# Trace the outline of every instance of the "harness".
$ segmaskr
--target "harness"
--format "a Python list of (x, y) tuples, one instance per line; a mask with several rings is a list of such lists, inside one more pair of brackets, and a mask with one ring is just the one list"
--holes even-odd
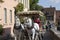
[[(29, 25), (25, 25), (27, 26), (27, 29), (31, 29), (34, 28), (34, 24), (33, 23), (34, 23), (32, 19), (32, 25), (30, 28)], [(28, 23), (30, 21), (26, 21), (29, 19), (27, 18), (25, 22)]]
[(18, 30), (22, 29), (21, 25), (17, 27), (15, 23), (14, 25), (14, 29)]

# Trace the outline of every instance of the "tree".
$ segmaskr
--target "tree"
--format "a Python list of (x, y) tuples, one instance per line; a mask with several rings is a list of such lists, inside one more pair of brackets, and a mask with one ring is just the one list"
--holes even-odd
[(30, 0), (30, 10), (34, 10), (36, 5), (37, 4), (39, 0)]
[(16, 12), (21, 11), (23, 11), (24, 6), (22, 5), (24, 4), (20, 3), (15, 7)]
[(40, 10), (44, 7), (37, 5), (39, 4), (37, 4), (39, 0), (30, 0), (30, 10)]
[(0, 0), (0, 2), (3, 2), (3, 0)]
[(33, 4), (37, 4), (39, 0), (30, 0), (30, 5)]
[(43, 6), (37, 5), (35, 6), (35, 10), (42, 10), (43, 8)]

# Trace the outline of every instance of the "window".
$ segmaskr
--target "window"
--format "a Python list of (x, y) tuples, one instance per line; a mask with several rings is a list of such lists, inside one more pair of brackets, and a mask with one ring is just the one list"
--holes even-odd
[(50, 14), (46, 11), (45, 15), (49, 15)]
[(10, 10), (10, 21), (12, 24), (12, 10)]
[(6, 24), (7, 22), (7, 10), (8, 9), (4, 8), (4, 20)]
[(47, 16), (47, 20), (53, 20), (54, 19), (53, 16)]

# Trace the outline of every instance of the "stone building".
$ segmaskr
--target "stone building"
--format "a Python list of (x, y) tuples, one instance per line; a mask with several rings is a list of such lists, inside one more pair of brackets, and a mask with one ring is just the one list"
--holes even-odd
[(24, 6), (24, 11), (30, 10), (29, 9), (29, 0), (2, 0), (5, 2), (1, 3), (0, 4), (0, 24), (3, 25), (4, 33), (5, 34), (11, 33), (13, 36), (13, 29), (15, 21), (14, 17), (15, 15), (14, 11), (15, 12), (14, 6), (15, 7), (16, 7), (18, 3), (22, 3)]
[(56, 10), (55, 7), (47, 7), (49, 8), (45, 8), (41, 11), (43, 11), (46, 17), (47, 22), (48, 20), (52, 23), (54, 23), (60, 25), (60, 10)]
[(2, 0), (5, 2), (1, 3), (0, 4), (0, 24), (3, 25), (4, 30), (4, 34), (8, 34), (9, 33), (13, 34), (12, 31), (14, 24), (14, 10), (15, 12), (14, 6), (15, 8), (18, 3), (18, 0)]
[(56, 13), (56, 22), (59, 26), (60, 24), (60, 10), (57, 10)]
[(55, 22), (55, 15), (56, 11), (55, 7), (51, 7), (47, 8), (44, 8), (43, 11), (46, 17), (47, 22), (49, 20), (51, 23)]

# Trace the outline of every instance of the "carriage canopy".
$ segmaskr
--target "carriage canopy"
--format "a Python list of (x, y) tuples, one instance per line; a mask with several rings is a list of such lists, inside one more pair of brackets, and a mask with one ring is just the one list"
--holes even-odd
[(23, 15), (27, 16), (25, 15), (32, 15), (30, 16), (35, 15), (43, 16), (44, 15), (43, 12), (39, 11), (27, 11), (25, 12), (24, 10), (23, 12), (19, 12), (16, 14), (21, 16)]
[[(33, 18), (33, 17), (40, 17), (42, 23), (44, 19), (44, 13), (40, 11), (23, 11), (23, 12), (18, 12), (17, 15), (20, 17), (20, 21), (23, 22), (23, 18), (28, 15), (29, 17)], [(42, 17), (43, 17), (43, 18)], [(42, 19), (41, 18), (42, 18)]]

